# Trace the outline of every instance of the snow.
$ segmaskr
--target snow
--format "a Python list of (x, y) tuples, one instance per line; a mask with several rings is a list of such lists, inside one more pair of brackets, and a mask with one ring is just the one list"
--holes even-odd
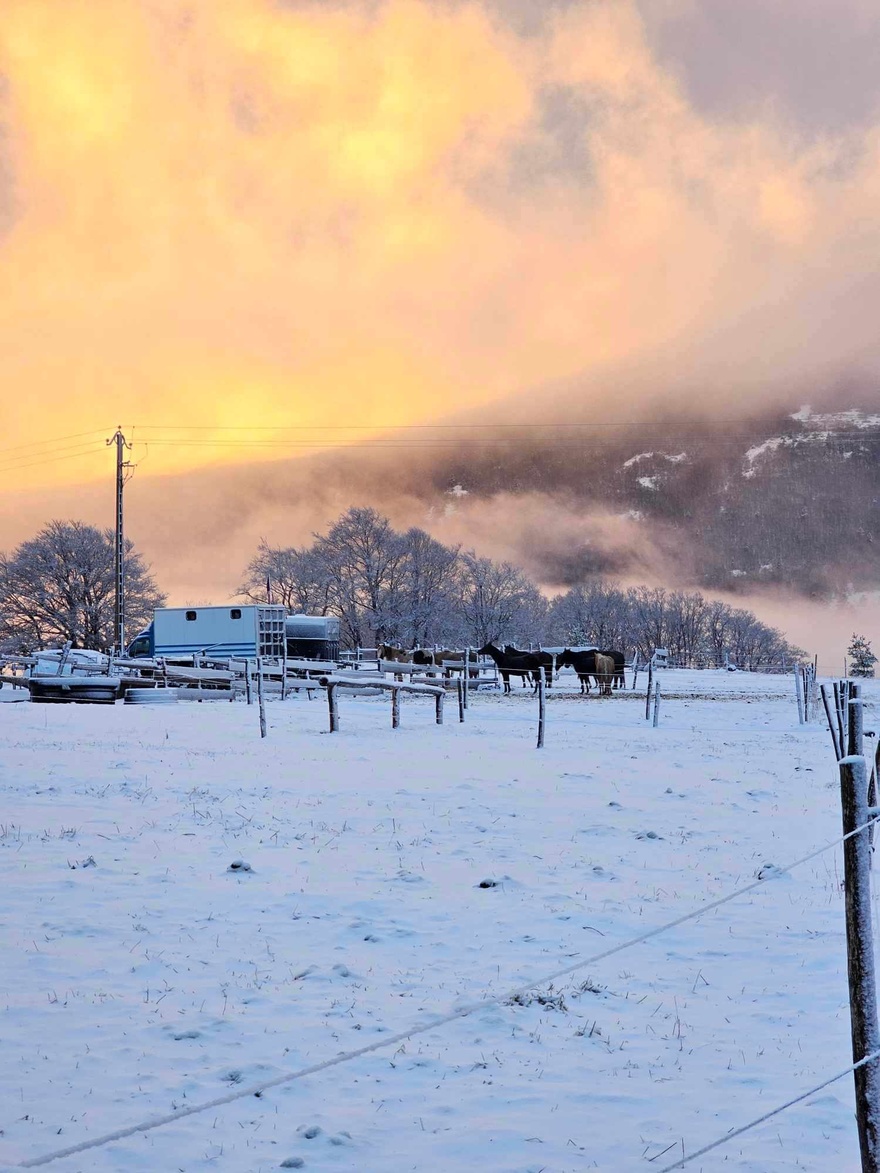
[(687, 453), (683, 452), (673, 455), (662, 453), (656, 453), (651, 451), (637, 454), (627, 460), (623, 464), (622, 468), (629, 468), (644, 460), (653, 459), (656, 455), (671, 463), (676, 464), (681, 463), (687, 460)]
[(743, 476), (749, 478), (756, 475), (754, 464), (759, 458), (769, 452), (774, 452), (782, 445), (789, 445), (793, 442), (789, 438), (779, 437), (773, 437), (747, 450), (745, 457), (749, 467), (743, 471)]
[(638, 483), (643, 487), (647, 489), (656, 491), (659, 478), (656, 476), (644, 476), (637, 478)]
[(628, 468), (644, 460), (654, 458), (654, 451), (637, 454), (627, 460), (623, 464), (623, 468)]
[[(799, 727), (790, 677), (662, 670), (661, 728), (645, 723), (643, 693), (581, 699), (574, 673), (548, 695), (546, 749), (534, 749), (537, 703), (529, 691), (473, 695), (465, 726), (449, 702), (444, 727), (435, 726), (431, 700), (403, 698), (401, 729), (391, 731), (388, 699), (340, 698), (341, 733), (326, 734), (326, 703), (301, 696), (268, 704), (269, 737), (261, 742), (256, 707), (223, 702), (163, 707), (2, 705), (1, 941), (3, 969), (0, 1163), (9, 1165), (333, 1057), (467, 1003), (492, 998), (696, 909), (762, 874), (775, 877), (750, 894), (565, 979), (308, 1078), (52, 1164), (57, 1173), (176, 1170), (483, 1170), (487, 1172), (656, 1169), (816, 1084), (850, 1063), (840, 847), (782, 875), (778, 869), (841, 834), (836, 772), (827, 731), (818, 723)], [(715, 1153), (701, 1166), (748, 1173), (856, 1168), (859, 1158), (849, 1077)], [(866, 725), (875, 728), (880, 690), (866, 683)]]
[(814, 413), (809, 406), (802, 406), (797, 413), (790, 414), (790, 418), (799, 422), (827, 429), (833, 429), (842, 427), (855, 428), (862, 430), (873, 428), (880, 426), (880, 414), (870, 414), (856, 409), (827, 413)]

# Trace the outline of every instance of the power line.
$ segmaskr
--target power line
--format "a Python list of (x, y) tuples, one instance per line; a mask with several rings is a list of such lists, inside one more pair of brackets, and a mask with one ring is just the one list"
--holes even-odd
[[(539, 429), (571, 430), (575, 429), (636, 428), (651, 431), (661, 428), (678, 429), (698, 428), (707, 433), (720, 426), (765, 426), (770, 421), (752, 419), (706, 420), (691, 418), (676, 420), (588, 421), (547, 421), (459, 423), (391, 424), (360, 424), (262, 425), (136, 425), (139, 431), (187, 431), (240, 432), (367, 431), (384, 432), (391, 431)], [(850, 428), (849, 430), (826, 428), (821, 431), (785, 432), (781, 439), (795, 441), (803, 439), (847, 436), (864, 438), (869, 429)]]
[(60, 443), (88, 436), (103, 436), (107, 429), (96, 429), (91, 431), (72, 434), (64, 436), (31, 442), (19, 445), (8, 446), (0, 448), (0, 453), (20, 450), (21, 449), (37, 447), (52, 444)]
[[(181, 438), (147, 437), (140, 442), (147, 446), (163, 446), (181, 448), (205, 448), (290, 449), (313, 449), (332, 450), (398, 448), (426, 448), (439, 447), (476, 448), (520, 446), (529, 442), (536, 449), (549, 449), (553, 451), (564, 449), (582, 450), (592, 447), (601, 450), (601, 442), (596, 439), (559, 440), (547, 435), (467, 438), (455, 437), (398, 440), (381, 438), (345, 441), (332, 440), (262, 439), (228, 439), (206, 440)], [(880, 444), (880, 435), (873, 437), (861, 437), (857, 440), (845, 440), (846, 443)], [(667, 454), (657, 453), (658, 458), (665, 459)], [(731, 449), (735, 442), (725, 441)]]
[(0, 473), (14, 472), (28, 468), (49, 464), (53, 464), (59, 461), (73, 459), (96, 454), (99, 450), (96, 442), (78, 451), (71, 452), (65, 455), (58, 455), (51, 453), (43, 455), (41, 459), (24, 463), (10, 464), (0, 467)]

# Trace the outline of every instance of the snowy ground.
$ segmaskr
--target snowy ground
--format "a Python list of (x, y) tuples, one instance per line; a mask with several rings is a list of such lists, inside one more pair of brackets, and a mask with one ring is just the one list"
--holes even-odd
[[(269, 738), (260, 742), (256, 708), (225, 703), (159, 707), (0, 705), (0, 1054), (0, 1165), (7, 1166), (357, 1048), (468, 1002), (496, 996), (685, 913), (840, 835), (836, 769), (824, 724), (799, 727), (790, 678), (666, 671), (661, 728), (645, 725), (643, 699), (550, 694), (546, 748), (534, 749), (536, 701), (528, 694), (474, 696), (463, 727), (450, 695), (444, 727), (435, 726), (431, 700), (403, 699), (401, 730), (391, 731), (388, 699), (340, 698), (342, 732), (329, 736), (325, 702), (301, 697), (269, 705)], [(51, 1170), (256, 1172), (281, 1166), (330, 1171), (478, 1170), (482, 1173), (657, 1170), (850, 1064), (840, 847), (712, 912), (510, 1004), (503, 1001), (413, 1039), (265, 1093), (51, 1164)], [(798, 1169), (840, 1173), (859, 1167), (851, 1076), (689, 1167), (756, 1173)], [(880, 688), (870, 683), (868, 728), (880, 718)], [(237, 859), (251, 864), (251, 872), (226, 870)]]

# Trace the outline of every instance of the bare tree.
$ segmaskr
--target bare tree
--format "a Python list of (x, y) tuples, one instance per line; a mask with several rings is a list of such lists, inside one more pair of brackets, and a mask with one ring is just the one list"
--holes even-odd
[(400, 638), (401, 597), (404, 590), (406, 550), (403, 538), (393, 530), (388, 520), (372, 508), (352, 508), (345, 513), (323, 537), (318, 537), (314, 548), (316, 557), (330, 589), (330, 609), (341, 619), (344, 640), (352, 646), (366, 646)]
[[(79, 522), (55, 521), (46, 526), (35, 538), (20, 545), (12, 554), (0, 554), (0, 631), (5, 641), (27, 650), (44, 648), (54, 643), (69, 641), (76, 648), (110, 650), (113, 640), (113, 612), (115, 592), (114, 555), (114, 535), (111, 529), (102, 530)], [(132, 542), (125, 542), (126, 616), (130, 630), (148, 623), (154, 609), (165, 602), (141, 556), (135, 552)]]
[(577, 586), (553, 600), (550, 610), (550, 622), (553, 642), (576, 646), (592, 645), (601, 648), (625, 649), (632, 646), (633, 640), (630, 602), (625, 594), (617, 588), (602, 581), (598, 580), (585, 586)]
[(405, 646), (426, 646), (447, 640), (455, 626), (453, 589), (459, 561), (459, 549), (446, 547), (420, 528), (412, 528), (403, 535), (405, 555), (404, 582), (400, 595), (404, 610), (398, 625), (404, 636)]
[(457, 598), (457, 606), (468, 642), (474, 646), (503, 638), (524, 641), (535, 641), (546, 614), (546, 603), (536, 588), (519, 569), (507, 563), (497, 564), (470, 551), (461, 556)]
[(238, 589), (238, 594), (259, 603), (272, 602), (286, 607), (290, 613), (325, 615), (329, 613), (331, 602), (331, 589), (328, 576), (313, 548), (305, 549), (272, 547), (262, 538), (255, 555), (245, 571), (245, 580)]

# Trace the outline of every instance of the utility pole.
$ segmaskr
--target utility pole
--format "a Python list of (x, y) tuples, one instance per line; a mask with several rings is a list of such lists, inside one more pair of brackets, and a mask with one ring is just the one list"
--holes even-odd
[(124, 541), (124, 521), (123, 492), (125, 481), (125, 470), (131, 466), (124, 458), (126, 449), (130, 450), (131, 444), (126, 441), (120, 426), (112, 438), (106, 441), (108, 446), (115, 443), (116, 447), (116, 512), (115, 535), (115, 592), (113, 650), (116, 655), (121, 655), (124, 650), (125, 610)]

